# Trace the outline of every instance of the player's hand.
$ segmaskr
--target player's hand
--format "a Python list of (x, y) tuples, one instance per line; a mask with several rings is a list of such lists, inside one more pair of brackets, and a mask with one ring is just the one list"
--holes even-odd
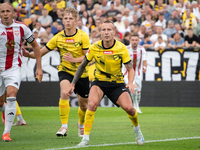
[(65, 60), (71, 63), (75, 63), (75, 59), (74, 58), (71, 54), (72, 53), (65, 53), (63, 57), (64, 59)]
[(37, 80), (40, 82), (42, 81), (43, 76), (43, 72), (41, 68), (37, 68), (36, 70), (36, 74), (35, 72)]
[(135, 94), (135, 90), (137, 87), (137, 85), (132, 83), (128, 83), (126, 86), (126, 88), (129, 88), (129, 91), (132, 93), (130, 94)]
[(70, 86), (69, 90), (67, 91), (67, 95), (71, 97), (74, 90), (75, 84), (71, 83)]
[(22, 48), (24, 58), (25, 57), (29, 57), (29, 53), (30, 55), (29, 51), (24, 48)]
[(147, 68), (145, 67), (147, 66), (143, 66), (143, 73), (146, 73)]

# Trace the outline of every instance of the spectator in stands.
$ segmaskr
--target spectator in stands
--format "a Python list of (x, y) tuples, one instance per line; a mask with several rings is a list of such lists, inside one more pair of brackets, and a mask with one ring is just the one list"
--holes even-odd
[(51, 15), (50, 17), (47, 13), (47, 11), (48, 10), (44, 9), (42, 11), (42, 17), (41, 15), (38, 19), (39, 22), (41, 22), (42, 27), (46, 28), (47, 26), (51, 25), (53, 21)]
[(92, 29), (90, 33), (90, 37), (89, 35), (90, 39), (90, 43), (93, 44), (95, 42), (94, 38), (96, 38), (97, 34), (96, 30), (94, 29)]
[(163, 29), (167, 28), (166, 27), (166, 21), (164, 17), (164, 13), (160, 13), (158, 19), (158, 21), (154, 24), (162, 24)]
[(90, 31), (96, 27), (95, 22), (95, 21), (92, 16), (89, 16), (87, 20), (86, 25), (89, 30), (89, 32), (92, 32)]
[(101, 9), (100, 9), (100, 5), (96, 3), (97, 4), (94, 4), (92, 11), (89, 13), (91, 13), (90, 16), (94, 17), (97, 13), (98, 9), (99, 10), (101, 11), (101, 14), (98, 16), (101, 17), (102, 13)]
[(103, 0), (98, 0), (94, 2), (94, 5), (97, 4), (101, 5), (102, 1)]
[(100, 7), (102, 11), (102, 14), (105, 14), (110, 8), (107, 4), (107, 0), (102, 0), (102, 5), (101, 3)]
[(86, 10), (90, 13), (88, 14), (92, 14), (93, 6), (94, 8), (93, 1), (91, 0), (86, 0)]
[(41, 36), (41, 45), (43, 46), (47, 45), (45, 44), (48, 43), (50, 39), (52, 39), (54, 35), (51, 33), (51, 28), (52, 30), (51, 26), (49, 26), (46, 28), (46, 32), (42, 33)]
[(176, 5), (174, 5), (174, 0), (169, 0), (168, 8), (168, 12), (172, 13), (171, 12), (176, 9)]
[(158, 11), (152, 10), (151, 16), (151, 20), (154, 20), (156, 23), (158, 20)]
[[(133, 23), (130, 23), (129, 27), (130, 25), (130, 33), (133, 34), (134, 34), (134, 30), (135, 26), (134, 27)], [(137, 31), (136, 33), (138, 33)]]
[(150, 42), (150, 35), (147, 33), (144, 34), (144, 39), (140, 41), (139, 45), (144, 46), (142, 47), (148, 48), (153, 47), (153, 44), (151, 40)]
[(159, 12), (159, 13), (163, 12), (161, 11), (163, 8), (163, 0), (157, 0), (157, 4), (155, 6), (154, 10)]
[(168, 26), (162, 33), (166, 35), (167, 35), (168, 41), (169, 43), (172, 39), (172, 35), (176, 33), (177, 32), (174, 26), (174, 23), (171, 19), (170, 21), (169, 19)]
[(144, 36), (146, 32), (146, 27), (142, 25), (141, 25), (138, 33), (140, 41), (141, 40), (145, 39), (144, 38)]
[(175, 29), (177, 33), (178, 31), (183, 39), (185, 36), (185, 34), (181, 28), (181, 25), (177, 23), (176, 25), (175, 23)]
[(41, 40), (38, 35), (38, 31), (36, 29), (33, 33), (33, 37), (34, 36), (36, 41), (41, 48)]
[(55, 2), (52, 3), (52, 7), (53, 9), (49, 12), (49, 16), (51, 16), (54, 23), (58, 18), (57, 11), (57, 3)]
[(55, 33), (55, 35), (60, 32), (64, 29), (62, 22), (58, 22), (57, 20), (56, 30), (57, 28), (57, 33)]
[(133, 9), (134, 10), (130, 11), (129, 15), (132, 16), (135, 14), (138, 16), (139, 19), (141, 17), (141, 13), (139, 9), (137, 4), (136, 3), (133, 7)]
[(148, 30), (147, 28), (147, 33), (149, 34), (150, 38), (154, 33), (152, 29), (153, 28), (149, 28)]
[(41, 15), (42, 17), (42, 11), (44, 7), (42, 3), (40, 3), (42, 2), (38, 3), (38, 8), (39, 8), (37, 17), (38, 19)]
[(88, 12), (86, 11), (84, 11), (83, 14), (82, 21), (83, 25), (86, 25), (87, 20), (89, 16)]
[(95, 26), (94, 30), (96, 30), (97, 34), (100, 34), (101, 30), (101, 23), (102, 25), (101, 19), (98, 19), (98, 17), (95, 21), (96, 28)]
[(183, 48), (185, 45), (184, 38), (182, 38), (179, 32), (176, 32), (174, 35), (173, 39), (169, 42), (168, 47), (170, 47), (174, 49), (181, 48)]
[(115, 34), (114, 38), (119, 41), (122, 42), (123, 37), (122, 33), (117, 30), (116, 25), (115, 28)]
[(192, 1), (192, 5), (193, 11), (192, 11), (197, 20), (198, 23), (200, 19), (200, 13), (199, 9), (198, 4), (196, 1)]
[[(52, 6), (53, 0), (47, 0), (47, 2), (44, 6), (45, 10), (46, 8), (48, 13), (53, 9)], [(43, 9), (42, 7), (41, 11), (42, 13), (42, 9)], [(41, 15), (41, 14), (40, 13), (40, 15)]]
[(142, 7), (144, 0), (136, 0), (136, 2), (138, 6), (138, 8), (142, 8)]
[(146, 27), (146, 29), (150, 28), (151, 26), (151, 14), (147, 13), (145, 16), (146, 20), (144, 22), (143, 21), (141, 25)]
[[(63, 0), (57, 0), (57, 8), (62, 10), (63, 11), (66, 6), (65, 1)], [(74, 1), (78, 1), (76, 0), (72, 0), (72, 2)]]
[[(73, 7), (71, 8), (75, 8), (75, 9), (80, 11), (80, 5), (79, 5), (77, 0), (72, 0), (72, 3)], [(63, 8), (62, 11), (64, 11)], [(65, 9), (65, 8), (64, 7), (64, 9)]]
[(165, 20), (166, 20), (170, 17), (171, 13), (169, 12), (168, 11), (168, 5), (167, 4), (163, 4), (163, 8), (161, 13), (165, 14), (164, 15)]
[(58, 19), (62, 20), (62, 12), (64, 12), (60, 9), (57, 9), (57, 13)]
[(115, 9), (121, 12), (123, 13), (121, 14), (123, 14), (125, 7), (121, 4), (121, 0), (115, 0), (116, 5), (114, 7)]
[(122, 22), (125, 20), (129, 20), (129, 22), (133, 22), (133, 17), (129, 15), (130, 10), (129, 9), (127, 6), (124, 10), (124, 15), (122, 17)]
[(116, 21), (116, 17), (119, 13), (120, 14), (122, 13), (118, 10), (114, 8), (114, 2), (111, 2), (110, 7), (111, 8), (107, 11), (106, 12), (105, 14), (107, 18), (111, 18), (111, 20), (115, 22)]
[(156, 0), (150, 0), (149, 3), (153, 8), (151, 9), (154, 9), (155, 5), (157, 2)]
[(155, 8), (150, 4), (150, 0), (144, 0), (144, 2), (142, 6), (142, 9), (144, 9), (147, 4), (151, 9)]
[(117, 14), (116, 19), (118, 21), (114, 22), (114, 24), (119, 32), (120, 28), (124, 27), (124, 22), (121, 21), (122, 15), (121, 14)]
[(84, 25), (83, 24), (81, 17), (77, 22), (77, 28), (80, 29), (85, 32), (89, 35), (89, 28)]
[(125, 32), (124, 37), (123, 35), (122, 43), (124, 43), (124, 45), (128, 46), (130, 43), (130, 39), (131, 33), (129, 32)]
[(86, 11), (86, 6), (83, 2), (80, 6), (79, 17), (82, 18), (83, 16), (83, 12)]
[(141, 24), (141, 23), (138, 18), (137, 14), (134, 14), (133, 17), (133, 22), (132, 22), (134, 26), (138, 25), (139, 27)]
[(160, 37), (159, 35), (158, 40), (155, 44), (154, 47), (155, 51), (161, 50), (165, 50), (166, 46), (166, 44), (163, 40), (161, 35)]
[[(154, 20), (151, 20), (150, 25), (151, 23), (151, 27), (154, 33), (156, 33), (156, 28), (157, 28), (156, 24)], [(160, 25), (162, 24), (157, 24)]]
[(141, 16), (138, 21), (139, 22), (141, 23), (146, 20), (145, 16), (146, 14), (145, 10), (141, 9)]
[(145, 11), (145, 16), (147, 14), (151, 14), (152, 12), (152, 10), (149, 5), (146, 5), (144, 9)]
[(24, 18), (29, 18), (31, 13), (30, 10), (31, 10), (30, 5), (26, 3), (26, 0), (21, 0), (21, 2), (22, 3), (18, 4), (16, 8), (20, 15), (21, 22), (22, 21), (23, 21)]
[(194, 33), (194, 34), (198, 36), (200, 35), (200, 24), (199, 22), (195, 28)]
[(158, 39), (158, 37), (162, 36), (160, 37), (162, 37), (162, 41), (166, 43), (167, 43), (167, 35), (163, 34), (162, 35), (163, 30), (162, 25), (157, 25), (156, 30), (156, 34), (153, 34), (150, 39), (153, 43), (155, 46), (155, 44)]
[(186, 12), (186, 19), (187, 20), (183, 21), (183, 25), (182, 25), (185, 30), (186, 35), (187, 34), (187, 30), (188, 28), (192, 28), (192, 30), (196, 30), (195, 29), (197, 25), (197, 22), (195, 18), (191, 16), (191, 12), (190, 9), (187, 9)]
[(42, 27), (41, 22), (37, 21), (36, 24), (36, 28), (34, 28), (32, 32), (34, 33), (36, 30), (38, 33), (39, 38), (40, 37), (42, 33), (46, 32), (46, 30)]
[(17, 21), (21, 21), (18, 15), (18, 13), (16, 9), (14, 9), (13, 19), (15, 19)]
[(36, 0), (30, 0), (32, 1), (31, 10), (31, 15), (34, 14), (39, 15), (39, 11), (38, 4), (37, 5)]
[(120, 31), (123, 35), (127, 32), (132, 32), (130, 30), (129, 21), (128, 20), (124, 20), (124, 26), (119, 29), (119, 33)]
[(125, 6), (129, 8), (129, 10), (133, 10), (133, 6), (136, 4), (135, 0), (129, 0), (129, 3), (125, 4), (127, 5)]
[(28, 25), (30, 26), (28, 26), (32, 32), (35, 27), (36, 29), (36, 22), (37, 18), (35, 14), (34, 14), (30, 16), (31, 22), (32, 23)]
[(96, 18), (100, 19), (102, 15), (102, 10), (100, 8), (98, 11), (97, 9), (94, 15), (92, 15), (94, 20), (98, 19)]
[(170, 17), (167, 19), (167, 23), (166, 23), (168, 26), (168, 21), (171, 20), (175, 23), (173, 24), (177, 24), (177, 23), (181, 24), (181, 22), (178, 16), (177, 11), (178, 10), (173, 10)]
[(198, 42), (198, 38), (197, 37), (194, 33), (192, 28), (188, 28), (187, 31), (187, 35), (185, 37), (185, 47), (187, 48), (191, 47), (195, 47), (197, 42)]

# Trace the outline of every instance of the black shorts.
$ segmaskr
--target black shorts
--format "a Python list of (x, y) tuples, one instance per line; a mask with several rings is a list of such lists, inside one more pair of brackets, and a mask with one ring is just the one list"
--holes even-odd
[[(80, 78), (78, 81), (75, 85), (74, 93), (78, 93), (81, 97), (86, 98), (88, 98), (89, 92), (89, 78), (87, 77), (85, 78)], [(67, 80), (71, 83), (73, 79), (74, 76), (66, 72), (62, 71), (58, 72), (58, 74), (60, 83), (62, 80)]]
[(124, 83), (107, 82), (105, 82), (107, 81), (93, 81), (91, 85), (91, 87), (94, 85), (98, 86), (103, 92), (105, 96), (106, 95), (118, 108), (120, 106), (117, 104), (116, 103), (119, 97), (123, 92), (127, 92), (129, 93), (128, 89), (126, 88)]

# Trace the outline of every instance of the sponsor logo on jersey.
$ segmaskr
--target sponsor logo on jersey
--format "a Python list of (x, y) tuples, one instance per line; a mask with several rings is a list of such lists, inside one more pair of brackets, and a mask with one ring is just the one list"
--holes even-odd
[(66, 41), (64, 42), (68, 43), (72, 43), (76, 40), (72, 39), (66, 39)]
[(5, 30), (8, 32), (13, 32), (12, 28), (11, 30)]
[(19, 31), (14, 31), (14, 33), (17, 37), (19, 35)]
[(103, 54), (109, 54), (107, 55), (113, 54), (113, 51), (104, 51)]
[(0, 35), (6, 35), (6, 33), (4, 32)]

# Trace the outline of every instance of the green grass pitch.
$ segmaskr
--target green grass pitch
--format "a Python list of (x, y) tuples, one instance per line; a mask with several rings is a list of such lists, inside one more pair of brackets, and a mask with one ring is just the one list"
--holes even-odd
[[(99, 107), (96, 113), (94, 122), (90, 136), (90, 146), (85, 148), (78, 148), (85, 150), (151, 150), (200, 150), (200, 108), (176, 107), (140, 107), (143, 113), (139, 115), (140, 124), (146, 143), (142, 146), (135, 145), (135, 137), (132, 128), (131, 122), (124, 111), (120, 108), (112, 107), (113, 108)], [(77, 126), (78, 116), (77, 114), (78, 108), (76, 107), (71, 108), (68, 125), (68, 133), (67, 137), (56, 137), (56, 133), (61, 126), (58, 107), (21, 107), (22, 114), (27, 123), (27, 126), (12, 126), (11, 135), (12, 142), (4, 142), (0, 141), (0, 150), (23, 150), (66, 149), (76, 149), (75, 146), (82, 140), (78, 135)], [(2, 134), (4, 127), (3, 122), (0, 122), (0, 133)], [(196, 137), (193, 139), (187, 139), (191, 137)], [(183, 139), (179, 140), (179, 138), (187, 138)]]

